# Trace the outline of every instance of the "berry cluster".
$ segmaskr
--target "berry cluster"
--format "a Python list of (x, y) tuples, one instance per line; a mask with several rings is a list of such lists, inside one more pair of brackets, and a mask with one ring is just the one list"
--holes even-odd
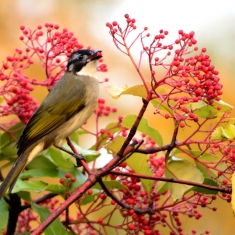
[(182, 45), (180, 49), (175, 50), (175, 56), (170, 66), (171, 75), (170, 79), (166, 79), (165, 82), (173, 88), (175, 88), (175, 92), (183, 92), (189, 95), (188, 101), (196, 102), (199, 100), (203, 100), (209, 102), (211, 105), (214, 99), (218, 101), (220, 100), (220, 95), (222, 95), (222, 85), (219, 81), (218, 72), (211, 63), (210, 55), (205, 54), (206, 50), (205, 48), (201, 49), (201, 54), (185, 58), (184, 57), (185, 54), (188, 53), (188, 47), (192, 44), (187, 41), (192, 40), (190, 34), (186, 34), (181, 30), (179, 33), (179, 39), (176, 44)]
[[(16, 49), (14, 55), (7, 57), (0, 70), (0, 80), (5, 82), (0, 88), (0, 94), (7, 103), (0, 104), (0, 116), (6, 116), (10, 114), (16, 114), (22, 122), (27, 123), (29, 119), (38, 106), (37, 101), (31, 97), (30, 92), (34, 90), (34, 86), (40, 85), (41, 86), (45, 86), (50, 90), (55, 84), (57, 80), (61, 78), (66, 69), (66, 63), (69, 57), (72, 52), (83, 48), (83, 45), (79, 43), (77, 39), (72, 32), (69, 32), (66, 28), (59, 31), (59, 25), (55, 24), (47, 23), (43, 26), (39, 25), (36, 30), (25, 29), (27, 28), (21, 25), (20, 29), (23, 35), (18, 38), (24, 43), (26, 48), (24, 50)], [(38, 78), (30, 78), (24, 74), (26, 69), (35, 63), (34, 61), (39, 59), (41, 65), (45, 70), (46, 78), (42, 80)], [(100, 64), (97, 69), (99, 72), (107, 72), (107, 64), (102, 64), (103, 59), (99, 59)], [(106, 77), (105, 82), (109, 81)], [(89, 46), (88, 49), (92, 49)]]
[(105, 105), (106, 100), (103, 98), (99, 98), (98, 101), (98, 105), (96, 109), (95, 108), (94, 113), (98, 116), (109, 116), (110, 112), (115, 113), (117, 112), (117, 108), (115, 107), (110, 107), (109, 105)]
[(67, 187), (72, 183), (76, 181), (76, 178), (74, 177), (70, 177), (72, 176), (68, 173), (65, 174), (65, 179), (63, 178), (60, 179), (59, 182)]
[[(214, 67), (211, 62), (210, 56), (206, 52), (206, 48), (202, 48), (199, 54), (198, 52), (197, 42), (194, 31), (187, 33), (182, 30), (179, 30), (177, 39), (172, 44), (164, 44), (163, 40), (170, 33), (166, 30), (161, 29), (157, 35), (153, 36), (152, 42), (145, 46), (145, 37), (150, 37), (150, 33), (148, 33), (148, 27), (145, 27), (132, 42), (128, 43), (127, 38), (130, 33), (136, 28), (136, 20), (131, 18), (127, 13), (125, 16), (127, 24), (125, 28), (121, 28), (120, 24), (116, 21), (106, 24), (110, 31), (110, 33), (117, 48), (122, 52), (131, 58), (144, 84), (146, 84), (146, 80), (141, 73), (140, 66), (142, 59), (144, 53), (148, 56), (148, 61), (150, 66), (151, 82), (152, 87), (146, 92), (154, 94), (151, 99), (160, 99), (162, 103), (167, 103), (167, 104), (173, 112), (173, 115), (162, 113), (159, 106), (155, 113), (162, 115), (167, 119), (170, 117), (180, 121), (180, 126), (181, 128), (185, 127), (185, 121), (190, 120), (196, 122), (198, 121), (198, 117), (192, 112), (195, 110), (189, 110), (187, 107), (190, 103), (202, 100), (209, 104), (213, 104), (213, 100), (219, 101), (222, 94), (222, 85), (218, 76), (219, 72)], [(130, 50), (133, 44), (137, 43), (138, 39), (140, 39), (142, 50), (138, 62), (135, 62)], [(166, 70), (165, 76), (161, 78), (157, 78), (156, 70), (160, 68)], [(157, 89), (165, 90), (162, 95), (158, 93)], [(173, 55), (173, 59), (169, 57)], [(190, 56), (189, 54), (195, 54)]]

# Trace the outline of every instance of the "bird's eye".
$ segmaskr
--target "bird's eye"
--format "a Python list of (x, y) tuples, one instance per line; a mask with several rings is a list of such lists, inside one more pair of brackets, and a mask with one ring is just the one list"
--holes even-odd
[(83, 59), (83, 55), (79, 55), (79, 60), (82, 60)]

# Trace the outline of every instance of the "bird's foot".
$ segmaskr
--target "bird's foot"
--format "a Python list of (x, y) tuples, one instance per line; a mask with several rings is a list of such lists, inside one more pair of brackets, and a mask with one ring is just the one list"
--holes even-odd
[(75, 156), (77, 166), (75, 167), (81, 167), (82, 166), (81, 161), (82, 160), (86, 161), (86, 160), (82, 154), (73, 154), (74, 158)]

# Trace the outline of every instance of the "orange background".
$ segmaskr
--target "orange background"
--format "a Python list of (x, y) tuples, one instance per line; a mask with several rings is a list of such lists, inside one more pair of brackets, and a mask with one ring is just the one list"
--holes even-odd
[[(28, 1), (24, 0), (9, 0), (0, 2), (0, 57), (1, 61), (5, 60), (6, 56), (13, 54), (16, 47), (20, 48), (24, 46), (18, 39), (21, 33), (19, 29), (20, 25), (24, 25), (28, 28), (34, 29), (38, 24), (42, 25), (47, 22), (59, 24), (63, 28), (67, 28), (74, 33), (83, 45), (102, 50), (105, 62), (108, 64), (109, 71), (105, 74), (100, 74), (100, 81), (107, 77), (110, 79), (110, 84), (122, 87), (126, 85), (130, 86), (135, 84), (139, 84), (140, 80), (127, 57), (118, 51), (112, 43), (112, 39), (105, 24), (115, 20), (121, 23), (126, 24), (123, 15), (126, 13), (137, 20), (137, 29), (142, 30), (143, 26), (148, 26), (151, 35), (157, 34), (159, 29), (169, 30), (170, 34), (168, 38), (173, 40), (177, 37), (177, 33), (180, 28), (186, 31), (195, 31), (198, 42), (198, 47), (207, 47), (207, 52), (211, 57), (216, 69), (220, 71), (220, 78), (224, 86), (222, 99), (226, 102), (235, 105), (234, 97), (235, 78), (235, 3), (232, 1), (196, 1), (180, 0), (176, 1), (172, 0), (162, 1), (158, 0), (146, 1), (137, 0), (133, 1), (117, 0), (71, 0), (67, 1), (63, 0), (32, 0)], [(235, 228), (234, 219), (230, 204), (223, 201), (218, 201), (212, 205), (219, 207), (216, 213), (206, 209), (202, 209), (204, 216), (198, 221), (186, 219), (187, 223), (183, 223), (190, 231), (191, 227), (196, 227), (198, 231), (204, 232), (207, 229), (211, 230), (211, 234), (219, 235), (224, 234), (234, 234)], [(100, 96), (105, 97), (112, 106), (118, 106), (119, 114), (138, 113), (138, 104), (141, 99), (128, 96), (124, 96), (117, 100), (113, 100), (104, 92), (105, 83), (100, 86), (101, 91)], [(172, 126), (167, 122), (152, 115), (154, 110), (148, 110), (147, 117), (152, 125), (162, 133), (165, 144), (169, 141)], [(45, 78), (45, 75), (39, 67), (29, 72), (32, 77), (41, 78)], [(44, 87), (40, 92), (37, 90), (32, 93), (40, 102), (44, 97), (48, 93)], [(144, 74), (148, 77), (147, 63), (143, 67)], [(110, 121), (116, 120), (116, 115), (111, 115)], [(132, 52), (138, 56), (138, 50)], [(6, 120), (1, 118), (0, 122)], [(235, 112), (233, 111), (232, 116), (234, 116)]]

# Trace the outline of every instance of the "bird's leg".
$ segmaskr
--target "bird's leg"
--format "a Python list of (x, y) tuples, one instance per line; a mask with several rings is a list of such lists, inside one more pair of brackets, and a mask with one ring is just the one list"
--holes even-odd
[(78, 167), (82, 166), (80, 162), (80, 160), (82, 160), (86, 161), (83, 155), (78, 153), (79, 154), (76, 154), (61, 146), (59, 146), (54, 144), (55, 147), (71, 155), (76, 159), (77, 167)]

